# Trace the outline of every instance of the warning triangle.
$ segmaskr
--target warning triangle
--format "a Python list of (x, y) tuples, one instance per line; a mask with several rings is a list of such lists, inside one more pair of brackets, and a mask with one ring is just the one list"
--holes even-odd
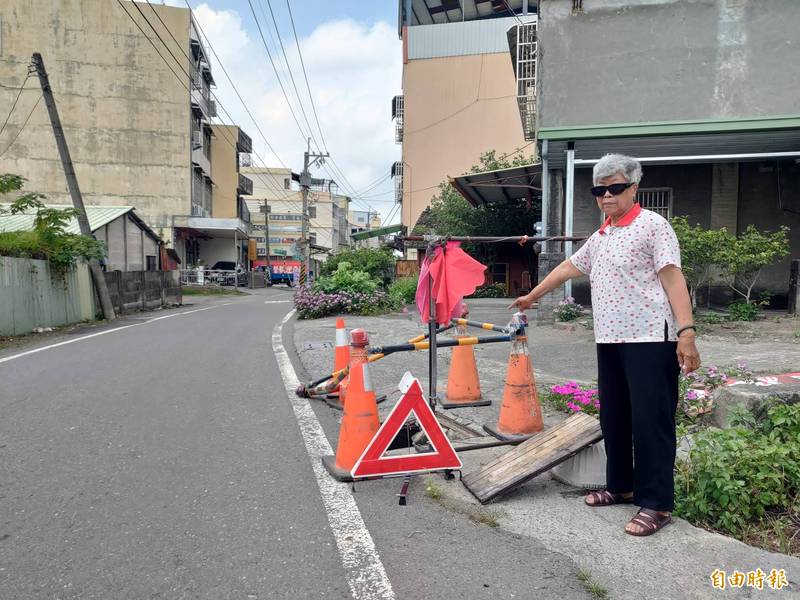
[[(405, 393), (394, 407), (354, 466), (352, 472), (354, 478), (371, 477), (450, 469), (460, 469), (463, 465), (424, 397), (419, 381), (408, 374), (400, 384)], [(387, 449), (412, 413), (425, 433), (433, 450), (432, 452), (395, 456), (383, 456)]]

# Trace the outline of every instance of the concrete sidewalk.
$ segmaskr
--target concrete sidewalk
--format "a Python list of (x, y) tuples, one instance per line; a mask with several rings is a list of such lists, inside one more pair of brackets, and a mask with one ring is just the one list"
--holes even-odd
[[(501, 528), (518, 535), (532, 537), (549, 549), (570, 556), (617, 600), (711, 598), (721, 594), (731, 598), (757, 598), (758, 590), (746, 587), (721, 591), (712, 589), (710, 575), (715, 570), (748, 572), (759, 568), (767, 574), (773, 569), (784, 569), (791, 585), (779, 592), (765, 588), (764, 592), (782, 598), (800, 598), (800, 559), (757, 549), (722, 535), (710, 533), (679, 519), (652, 538), (635, 538), (624, 533), (624, 525), (637, 509), (629, 507), (590, 508), (583, 503), (583, 493), (553, 480), (549, 474), (541, 475), (486, 508), (495, 512)], [(571, 331), (536, 325), (531, 314), (530, 351), (538, 383), (546, 385), (572, 380), (591, 382), (597, 377), (595, 351), (592, 332), (581, 325)], [(724, 339), (700, 339), (698, 343), (705, 364), (728, 364), (744, 361), (756, 371), (800, 370), (800, 345), (770, 341), (740, 344)], [(507, 343), (474, 347), (484, 396), (493, 400), (492, 406), (450, 411), (479, 425), (496, 422), (502, 397), (508, 352)], [(331, 370), (333, 350), (323, 345), (334, 340), (335, 318), (293, 322), (295, 349), (308, 379), (319, 377)], [(397, 384), (405, 371), (410, 371), (428, 387), (428, 356), (425, 351), (390, 356), (371, 365), (372, 379), (378, 393), (390, 396), (379, 408), (384, 417), (398, 398)], [(415, 313), (377, 317), (346, 317), (347, 329), (362, 327), (369, 333), (371, 345), (397, 344), (426, 331)], [(507, 299), (470, 301), (470, 319), (505, 325), (511, 316)], [(449, 502), (471, 507), (479, 504), (458, 480), (447, 481), (437, 476), (436, 480)], [(464, 472), (471, 472), (507, 450), (503, 447), (462, 453)], [(445, 389), (450, 351), (439, 350), (438, 390)], [(552, 414), (543, 406), (546, 427), (564, 419), (563, 414)]]

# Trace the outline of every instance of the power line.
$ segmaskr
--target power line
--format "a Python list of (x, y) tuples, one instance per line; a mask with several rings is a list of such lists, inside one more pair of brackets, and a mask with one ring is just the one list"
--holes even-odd
[(287, 7), (294, 36), (303, 73), (309, 97), (317, 126), (323, 143), (323, 147), (327, 150), (327, 145), (325, 140), (323, 131), (320, 124), (318, 116), (310, 86), (298, 37), (291, 9), (289, 0), (286, 0)]
[(10, 119), (21, 96), (27, 82), (32, 76), (29, 65), (28, 73), (25, 79), (22, 84), (19, 88), (18, 92), (12, 104), (9, 112), (5, 120), (0, 128), (0, 134), (1, 136)]
[[(285, 100), (304, 142), (307, 137), (292, 105), (269, 48), (262, 28), (255, 11), (252, 0), (248, 0), (248, 4), (257, 27), (261, 39), (276, 78), (278, 82)], [(341, 187), (353, 197), (353, 188), (342, 171), (338, 166), (333, 158), (330, 158), (331, 167), (328, 167), (326, 162), (323, 167), (331, 176), (341, 181)], [(319, 144), (314, 136), (313, 131), (309, 126), (309, 135), (316, 146), (317, 151), (321, 153), (321, 149)], [(291, 73), (291, 68), (287, 60), (287, 66), (292, 82), (294, 79)], [(298, 94), (298, 99), (301, 109), (305, 115), (301, 99)], [(280, 36), (276, 25), (276, 31), (280, 40)]]
[[(187, 91), (191, 93), (190, 89), (179, 75), (174, 70), (169, 62), (161, 53), (151, 38), (147, 35), (133, 16), (125, 7), (120, 0), (117, 0), (125, 13), (134, 23), (142, 34), (154, 48), (160, 57), (168, 67), (178, 81)], [(152, 30), (155, 35), (161, 43), (168, 51), (178, 66), (180, 71), (189, 79), (191, 79), (190, 74), (180, 67), (180, 63), (174, 55), (167, 47), (166, 43), (153, 26), (138, 6), (134, 3), (133, 3), (145, 21)], [(229, 119), (233, 120), (224, 106), (213, 92), (211, 94), (215, 99), (220, 107)], [(236, 151), (238, 151), (235, 141), (231, 143), (231, 139), (224, 133), (223, 137), (228, 144)], [(254, 152), (257, 158), (258, 158), (264, 162), (258, 154)], [(189, 58), (183, 49), (181, 49), (185, 56)], [(265, 181), (262, 177), (261, 182)], [(151, 8), (155, 11), (151, 4)], [(181, 47), (179, 43), (177, 47)], [(169, 31), (168, 28), (164, 27)]]
[(277, 23), (270, 0), (266, 0), (273, 24), (284, 60), (286, 64), (291, 83), (296, 95), (300, 109), (309, 132), (313, 139), (313, 130), (309, 122), (298, 90), (295, 81), (285, 50)]
[(296, 124), (304, 139), (305, 135), (289, 99), (282, 81), (279, 76), (278, 71), (268, 46), (262, 29), (251, 0), (247, 0), (258, 30), (264, 47), (266, 51), (271, 65), (275, 74), (284, 97)]
[(37, 106), (38, 106), (44, 96), (40, 94), (36, 102), (32, 108), (24, 122), (20, 128), (17, 132), (15, 136), (4, 150), (0, 154), (0, 159), (12, 147), (19, 137), (22, 132), (26, 127)]
[[(173, 53), (169, 49), (166, 44), (164, 40), (159, 34), (138, 6), (137, 5), (137, 9), (150, 27), (153, 31), (159, 40), (164, 46), (170, 54), (175, 61), (182, 73), (186, 75), (190, 80), (191, 78), (189, 72), (185, 71), (180, 65), (180, 63)], [(161, 24), (173, 40), (178, 48), (180, 49), (182, 53), (191, 63), (192, 59), (186, 51), (182, 47), (175, 38), (170, 29), (166, 25), (158, 13), (155, 9), (155, 7), (151, 4), (150, 0), (146, 0), (151, 9)], [(230, 121), (234, 121), (233, 120), (230, 114), (215, 94), (214, 95), (212, 91), (212, 96), (214, 97), (222, 111), (223, 111)], [(227, 135), (227, 131), (223, 133), (223, 139), (231, 145), (234, 150), (238, 152), (238, 149), (235, 140), (231, 141), (231, 138)], [(272, 147), (266, 139), (262, 132), (262, 135), (265, 142), (272, 152), (277, 155)], [(267, 180), (275, 184), (275, 189), (279, 191), (279, 194), (282, 190), (277, 189), (277, 185), (271, 180)], [(258, 154), (256, 152), (256, 156), (264, 162)], [(258, 129), (258, 126), (254, 119), (254, 123)], [(248, 110), (248, 114), (250, 114), (249, 111), (245, 105), (246, 110)], [(262, 182), (266, 181), (262, 177)], [(185, 85), (184, 84), (184, 88), (188, 90)], [(284, 196), (289, 198), (288, 194)], [(143, 35), (145, 33), (142, 31)], [(216, 51), (215, 54), (216, 57)], [(238, 89), (237, 92), (238, 95)]]

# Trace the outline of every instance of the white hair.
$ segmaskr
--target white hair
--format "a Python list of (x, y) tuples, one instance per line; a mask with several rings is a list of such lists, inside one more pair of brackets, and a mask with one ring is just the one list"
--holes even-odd
[(622, 175), (628, 183), (639, 183), (642, 176), (642, 167), (638, 160), (629, 156), (618, 154), (605, 154), (595, 165), (593, 169), (593, 185), (598, 185), (600, 180), (618, 174)]

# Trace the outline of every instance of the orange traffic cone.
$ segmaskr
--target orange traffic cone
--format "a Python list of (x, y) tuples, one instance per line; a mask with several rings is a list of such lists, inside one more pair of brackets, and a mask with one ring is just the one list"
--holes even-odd
[(492, 435), (504, 441), (522, 441), (543, 429), (543, 420), (530, 359), (525, 329), (528, 325), (527, 316), (523, 313), (516, 313), (513, 318), (522, 329), (521, 333), (512, 344), (509, 360), (502, 406), (496, 427), (484, 425), (484, 429)]
[(354, 329), (351, 333), (351, 341), (350, 380), (347, 392), (347, 398), (339, 433), (336, 455), (323, 457), (322, 462), (331, 475), (339, 481), (352, 481), (351, 471), (356, 462), (377, 432), (380, 426), (375, 392), (372, 386), (367, 359), (368, 335), (363, 329)]
[[(464, 407), (486, 406), (491, 404), (491, 400), (482, 400), (479, 378), (474, 354), (472, 346), (457, 346), (453, 348), (447, 384), (446, 395), (439, 403), (445, 409)], [(468, 337), (466, 325), (456, 325), (456, 338)]]
[[(336, 331), (334, 361), (333, 373), (337, 372), (343, 369), (349, 364), (350, 358), (350, 347), (348, 343), (344, 319), (340, 317), (336, 319)], [(326, 396), (326, 402), (331, 406), (341, 410), (343, 406), (343, 397), (342, 386), (341, 384)]]

